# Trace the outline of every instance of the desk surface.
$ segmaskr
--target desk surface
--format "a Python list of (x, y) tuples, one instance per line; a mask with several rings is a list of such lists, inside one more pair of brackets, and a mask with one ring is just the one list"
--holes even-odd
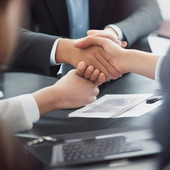
[[(97, 119), (75, 118), (68, 118), (68, 114), (75, 110), (59, 110), (50, 113), (42, 117), (39, 122), (35, 123), (33, 128), (26, 133), (29, 133), (39, 135), (52, 135), (70, 133), (86, 131), (98, 130), (103, 129), (117, 128), (139, 126), (148, 126), (150, 123), (150, 116), (146, 115), (139, 118), (131, 118), (109, 119)], [(49, 77), (32, 74), (20, 73), (7, 73), (0, 75), (0, 88), (4, 93), (4, 98), (6, 98), (27, 93), (31, 93), (39, 89), (55, 83), (57, 79)], [(100, 88), (101, 92), (99, 96), (100, 97), (106, 94), (119, 94), (152, 93), (156, 87), (156, 83), (152, 80), (135, 74), (127, 74), (122, 78), (116, 81), (109, 83), (105, 84)]]
[[(123, 128), (143, 126), (150, 126), (151, 121), (151, 117), (148, 113), (144, 116), (137, 118), (132, 118), (110, 119), (96, 119), (74, 118), (68, 118), (68, 114), (74, 110), (59, 110), (50, 113), (42, 117), (34, 126), (30, 131), (24, 132), (25, 134), (44, 135), (55, 135), (79, 132), (85, 132), (89, 131), (109, 129), (116, 128)], [(49, 77), (39, 75), (22, 73), (5, 73), (0, 75), (0, 88), (4, 93), (4, 98), (6, 98), (27, 93), (31, 93), (41, 88), (54, 84), (57, 80), (57, 79)], [(101, 97), (106, 94), (126, 94), (149, 93), (153, 93), (156, 87), (157, 87), (156, 82), (150, 79), (134, 74), (127, 74), (122, 78), (113, 82), (104, 84), (100, 87), (101, 91), (100, 95), (97, 97)]]

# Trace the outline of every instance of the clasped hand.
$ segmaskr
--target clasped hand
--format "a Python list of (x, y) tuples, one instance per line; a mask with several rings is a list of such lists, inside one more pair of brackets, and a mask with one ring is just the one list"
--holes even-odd
[[(123, 73), (127, 73), (123, 66), (122, 62), (124, 59), (124, 51), (122, 47), (126, 47), (127, 46), (127, 42), (119, 40), (118, 36), (112, 32), (109, 28), (105, 30), (94, 30), (88, 31), (88, 36), (84, 38), (75, 41), (74, 44), (75, 47), (80, 49), (84, 49), (84, 51), (88, 52), (88, 55), (84, 55), (82, 52), (82, 56), (84, 56), (84, 60), (88, 66), (90, 64), (94, 66), (94, 68), (98, 68), (105, 76), (105, 81), (107, 81), (111, 79), (116, 79), (122, 76)], [(87, 68), (84, 75), (80, 75), (88, 79), (89, 78), (87, 72), (89, 72), (90, 68)], [(94, 61), (98, 61), (100, 64), (97, 65), (97, 62)]]

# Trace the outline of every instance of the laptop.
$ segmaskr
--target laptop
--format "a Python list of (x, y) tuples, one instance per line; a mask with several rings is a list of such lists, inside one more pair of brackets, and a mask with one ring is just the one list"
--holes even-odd
[(94, 163), (105, 161), (109, 161), (121, 159), (126, 159), (130, 158), (139, 157), (156, 154), (161, 151), (161, 147), (154, 141), (152, 133), (150, 130), (144, 130), (136, 129), (134, 132), (134, 129), (124, 132), (120, 130), (112, 132), (112, 130), (105, 130), (100, 133), (100, 131), (95, 131), (83, 133), (76, 134), (70, 134), (67, 136), (74, 136), (74, 138), (63, 140), (56, 136), (44, 137), (28, 142), (26, 148), (29, 153), (39, 161), (43, 163), (46, 166), (50, 168), (54, 168), (62, 166), (79, 165)]

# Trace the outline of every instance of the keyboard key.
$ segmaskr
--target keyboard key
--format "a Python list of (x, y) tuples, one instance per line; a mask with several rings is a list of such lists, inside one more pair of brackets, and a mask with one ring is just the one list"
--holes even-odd
[(123, 153), (139, 151), (143, 148), (139, 145), (135, 143), (130, 143), (126, 142), (126, 138), (123, 136), (118, 136), (116, 137), (100, 139), (94, 140), (96, 139), (90, 140), (80, 141), (76, 142), (63, 144), (63, 148), (64, 158), (66, 162), (83, 160), (96, 158), (100, 158), (105, 156), (119, 154)]

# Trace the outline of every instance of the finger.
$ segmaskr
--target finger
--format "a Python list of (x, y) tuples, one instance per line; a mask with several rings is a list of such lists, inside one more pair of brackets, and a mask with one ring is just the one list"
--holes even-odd
[(107, 54), (101, 50), (98, 50), (98, 52), (95, 56), (98, 61), (102, 64), (102, 67), (97, 67), (100, 68), (101, 68), (100, 71), (105, 74), (108, 78), (112, 79), (116, 79), (120, 77), (121, 75), (121, 73), (114, 68), (108, 61), (106, 58), (108, 57), (105, 57)]
[(111, 40), (115, 42), (117, 39), (115, 37), (111, 36), (108, 34), (101, 33), (100, 35), (100, 33), (96, 33), (96, 34), (90, 36), (93, 37), (97, 37), (106, 38)]
[(109, 79), (107, 76), (106, 79), (105, 83), (106, 82), (108, 82), (112, 79)]
[(99, 88), (96, 86), (94, 95), (97, 96), (100, 92)]
[(87, 79), (89, 79), (94, 71), (94, 67), (93, 66), (89, 66), (86, 70), (84, 74), (84, 77)]
[(120, 46), (122, 45), (122, 42), (120, 40), (113, 36), (111, 36), (108, 34), (100, 33), (102, 34), (99, 33), (97, 34), (91, 35), (91, 37), (96, 37), (105, 38), (109, 39), (114, 42)]
[(74, 41), (74, 46), (77, 48), (88, 48), (88, 47), (93, 45), (94, 46), (95, 45), (104, 47), (104, 44), (109, 40), (102, 38), (97, 37), (93, 37), (89, 36), (91, 37), (87, 37), (77, 40)]
[(90, 80), (94, 82), (95, 81), (97, 80), (100, 74), (100, 71), (97, 69), (95, 69), (90, 78)]
[(79, 76), (83, 77), (85, 72), (87, 68), (87, 64), (83, 61), (81, 61), (78, 65), (76, 71), (76, 72)]
[(128, 43), (125, 41), (121, 41), (121, 47), (125, 48), (126, 46), (127, 48)]
[(87, 33), (88, 36), (94, 35), (95, 34), (103, 32), (100, 30), (89, 30)]
[(101, 72), (98, 78), (95, 82), (95, 84), (99, 86), (99, 85), (103, 84), (106, 80), (106, 76), (102, 73)]
[(87, 101), (87, 104), (90, 104), (96, 101), (97, 99), (97, 97), (96, 96), (92, 96), (94, 97), (90, 97)]

